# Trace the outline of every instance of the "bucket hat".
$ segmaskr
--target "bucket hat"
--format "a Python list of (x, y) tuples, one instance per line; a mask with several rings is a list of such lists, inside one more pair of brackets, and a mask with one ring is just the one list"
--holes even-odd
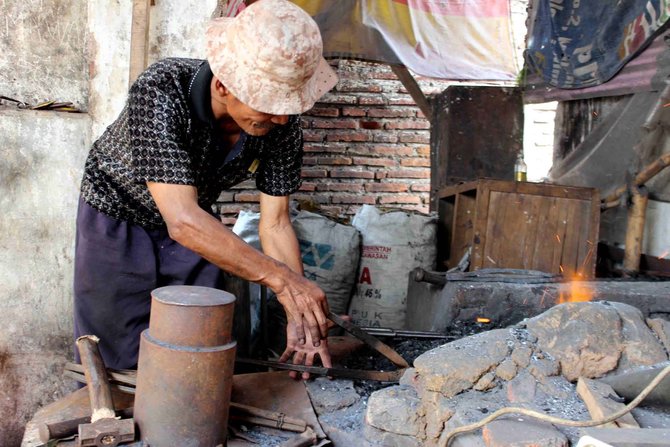
[(304, 10), (287, 0), (259, 0), (243, 10), (235, 18), (219, 18), (211, 21), (206, 33), (207, 57), (213, 73), (239, 100), (257, 111), (278, 115), (303, 113), (311, 108), (317, 100), (337, 83), (337, 76), (323, 57), (323, 44), (318, 25)]

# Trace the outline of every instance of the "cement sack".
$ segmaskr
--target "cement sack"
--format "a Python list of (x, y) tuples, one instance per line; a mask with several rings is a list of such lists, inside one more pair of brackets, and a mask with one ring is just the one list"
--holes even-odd
[(385, 213), (372, 206), (364, 205), (353, 218), (352, 225), (360, 231), (362, 236), (361, 259), (357, 276), (356, 290), (352, 299), (349, 311), (354, 323), (363, 327), (380, 327), (396, 329), (404, 329), (408, 280), (410, 271), (418, 267), (433, 271), (436, 260), (436, 222), (434, 218), (397, 211)]
[[(316, 282), (325, 291), (331, 311), (337, 314), (342, 314), (346, 313), (355, 285), (356, 274), (360, 253), (360, 235), (357, 229), (350, 226), (340, 224), (325, 217), (317, 214), (301, 210), (297, 215), (292, 216), (292, 222), (300, 247), (305, 277)], [(256, 248), (260, 249), (260, 245), (258, 233), (259, 213), (241, 211), (233, 230), (236, 234)]]

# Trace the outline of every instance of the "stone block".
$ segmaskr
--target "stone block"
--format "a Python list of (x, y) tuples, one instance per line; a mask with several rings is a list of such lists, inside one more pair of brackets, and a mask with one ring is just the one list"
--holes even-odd
[(617, 311), (622, 322), (622, 329), (623, 347), (622, 354), (617, 368), (618, 372), (638, 366), (649, 366), (669, 359), (664, 347), (654, 333), (647, 325), (641, 311), (634, 307), (627, 304), (612, 302), (611, 304)]
[(486, 447), (568, 447), (568, 440), (566, 436), (549, 424), (528, 420), (521, 421), (515, 420), (502, 420), (498, 419), (484, 426), (483, 431), (483, 436)]
[(506, 381), (512, 380), (516, 376), (517, 372), (517, 367), (515, 363), (511, 358), (507, 358), (502, 362), (498, 366), (495, 371), (495, 374), (502, 379)]
[(326, 413), (335, 411), (352, 405), (359, 401), (360, 397), (354, 389), (352, 380), (333, 380), (323, 377), (319, 377), (312, 381), (305, 382), (306, 388), (316, 412), (320, 415)]
[(375, 392), (371, 395), (368, 401), (368, 406), (365, 419), (366, 423), (378, 429), (396, 434), (416, 437), (418, 436), (422, 437), (425, 427), (425, 423), (420, 410), (421, 402), (413, 388), (408, 386), (399, 385), (382, 389)]
[(485, 374), (506, 358), (510, 351), (509, 342), (510, 333), (505, 328), (482, 333), (452, 342), (423, 354), (414, 360), (414, 365), (419, 375), (422, 387), (430, 391), (440, 392), (446, 397), (450, 397), (470, 388)]
[(510, 403), (528, 403), (533, 401), (535, 397), (537, 385), (536, 379), (530, 373), (523, 371), (512, 380), (508, 382), (506, 387), (507, 393), (507, 398)]
[(519, 368), (524, 368), (528, 366), (533, 352), (532, 348), (528, 346), (516, 346), (511, 354), (511, 358), (514, 362)]
[[(386, 447), (423, 447), (425, 444), (418, 439), (411, 436), (403, 435), (387, 432), (366, 424), (364, 428), (364, 434), (365, 440), (375, 446)], [(359, 444), (351, 444), (355, 446)]]

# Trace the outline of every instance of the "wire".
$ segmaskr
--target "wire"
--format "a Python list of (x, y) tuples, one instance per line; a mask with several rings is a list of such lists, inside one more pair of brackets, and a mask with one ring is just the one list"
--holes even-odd
[(448, 447), (451, 440), (457, 435), (478, 429), (501, 416), (507, 414), (520, 414), (524, 415), (555, 424), (573, 427), (590, 427), (605, 424), (618, 419), (628, 413), (642, 402), (648, 395), (664, 378), (670, 374), (670, 365), (664, 368), (639, 394), (635, 399), (619, 411), (603, 419), (583, 421), (575, 421), (552, 416), (532, 410), (516, 407), (505, 407), (495, 412), (478, 422), (468, 425), (459, 427), (449, 432), (443, 431), (438, 441), (438, 447)]

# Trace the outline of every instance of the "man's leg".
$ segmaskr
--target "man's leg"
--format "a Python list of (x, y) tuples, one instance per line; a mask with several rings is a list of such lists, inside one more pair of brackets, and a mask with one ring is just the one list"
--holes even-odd
[(154, 245), (150, 237), (143, 228), (113, 219), (95, 210), (80, 200), (77, 221), (74, 294), (75, 337), (88, 334), (100, 337), (100, 351), (107, 367), (119, 369), (136, 367), (141, 332), (148, 327), (150, 307), (150, 293), (157, 285), (157, 263)]

